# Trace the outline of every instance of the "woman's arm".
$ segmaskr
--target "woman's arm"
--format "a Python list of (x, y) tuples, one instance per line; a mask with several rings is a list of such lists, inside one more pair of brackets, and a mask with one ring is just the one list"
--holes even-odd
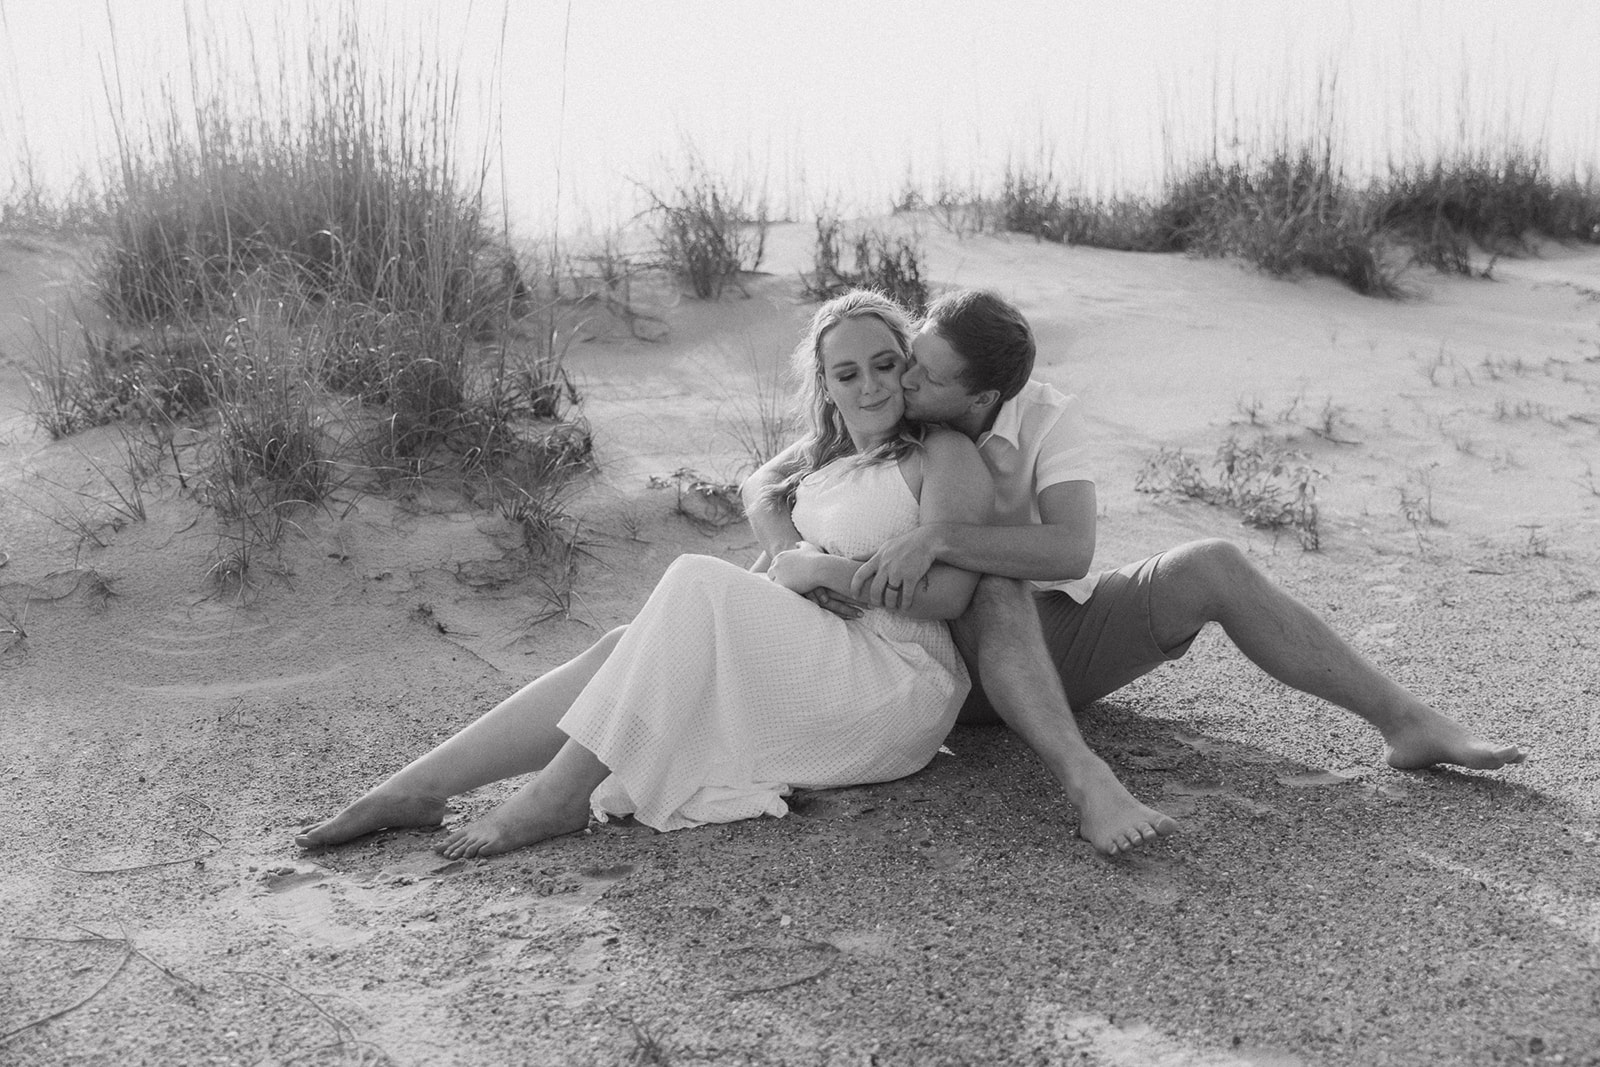
[[(762, 548), (764, 558), (769, 561), (785, 550), (794, 548), (802, 539), (792, 520), (789, 510), (781, 500), (774, 500), (765, 492), (766, 488), (783, 482), (785, 469), (792, 469), (792, 462), (799, 447), (798, 443), (790, 446), (749, 476), (741, 486), (741, 498), (747, 518)], [(758, 564), (756, 570), (766, 569)]]

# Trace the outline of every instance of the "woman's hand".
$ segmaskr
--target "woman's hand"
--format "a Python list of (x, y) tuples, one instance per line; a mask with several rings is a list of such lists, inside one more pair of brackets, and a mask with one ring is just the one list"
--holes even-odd
[(801, 595), (807, 594), (820, 585), (817, 575), (816, 561), (827, 554), (811, 543), (800, 541), (795, 548), (782, 551), (773, 556), (767, 570), (768, 578)]

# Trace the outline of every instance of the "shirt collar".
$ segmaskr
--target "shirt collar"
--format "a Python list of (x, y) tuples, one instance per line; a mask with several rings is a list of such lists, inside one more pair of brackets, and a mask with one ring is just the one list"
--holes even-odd
[(1018, 449), (1022, 424), (1021, 406), (1018, 397), (1013, 397), (1002, 405), (991, 428), (979, 436), (977, 443), (981, 449), (991, 438), (998, 438), (1004, 441), (1013, 449)]

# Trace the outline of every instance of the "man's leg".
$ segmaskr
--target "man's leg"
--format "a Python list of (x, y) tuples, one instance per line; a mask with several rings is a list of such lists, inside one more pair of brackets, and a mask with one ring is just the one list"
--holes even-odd
[(1159, 557), (1150, 593), (1151, 632), (1165, 648), (1192, 637), (1206, 622), (1218, 622), (1232, 642), (1250, 659), (1277, 680), (1358, 714), (1378, 729), (1388, 744), (1387, 761), (1396, 768), (1413, 769), (1444, 763), (1488, 770), (1525, 759), (1518, 747), (1493, 745), (1472, 735), (1457, 722), (1437, 712), (1375, 668), (1312, 611), (1278, 587), (1229, 541), (1214, 539), (1187, 543)]
[(1137, 801), (1118, 780), (1107, 764), (1089, 749), (1078, 730), (1059, 677), (1046, 648), (1030, 586), (1015, 580), (986, 575), (979, 583), (969, 610), (952, 625), (958, 646), (995, 712), (1042, 758), (1080, 812), (1080, 834), (1102, 852), (1112, 855), (1177, 829), (1177, 823), (1164, 814)]

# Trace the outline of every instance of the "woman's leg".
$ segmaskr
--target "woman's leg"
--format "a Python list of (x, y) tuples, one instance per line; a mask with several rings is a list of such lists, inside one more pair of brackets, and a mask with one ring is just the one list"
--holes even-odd
[(588, 824), (591, 794), (610, 773), (594, 754), (574, 741), (567, 741), (541, 773), (482, 818), (451, 834), (437, 849), (450, 859), (494, 855), (584, 829)]
[(378, 829), (438, 825), (446, 814), (446, 798), (492, 782), (545, 768), (568, 741), (556, 725), (611, 653), (626, 629), (617, 627), (576, 658), (534, 680), (468, 726), (390, 777), (332, 818), (308, 828), (294, 839), (302, 848), (339, 844)]

